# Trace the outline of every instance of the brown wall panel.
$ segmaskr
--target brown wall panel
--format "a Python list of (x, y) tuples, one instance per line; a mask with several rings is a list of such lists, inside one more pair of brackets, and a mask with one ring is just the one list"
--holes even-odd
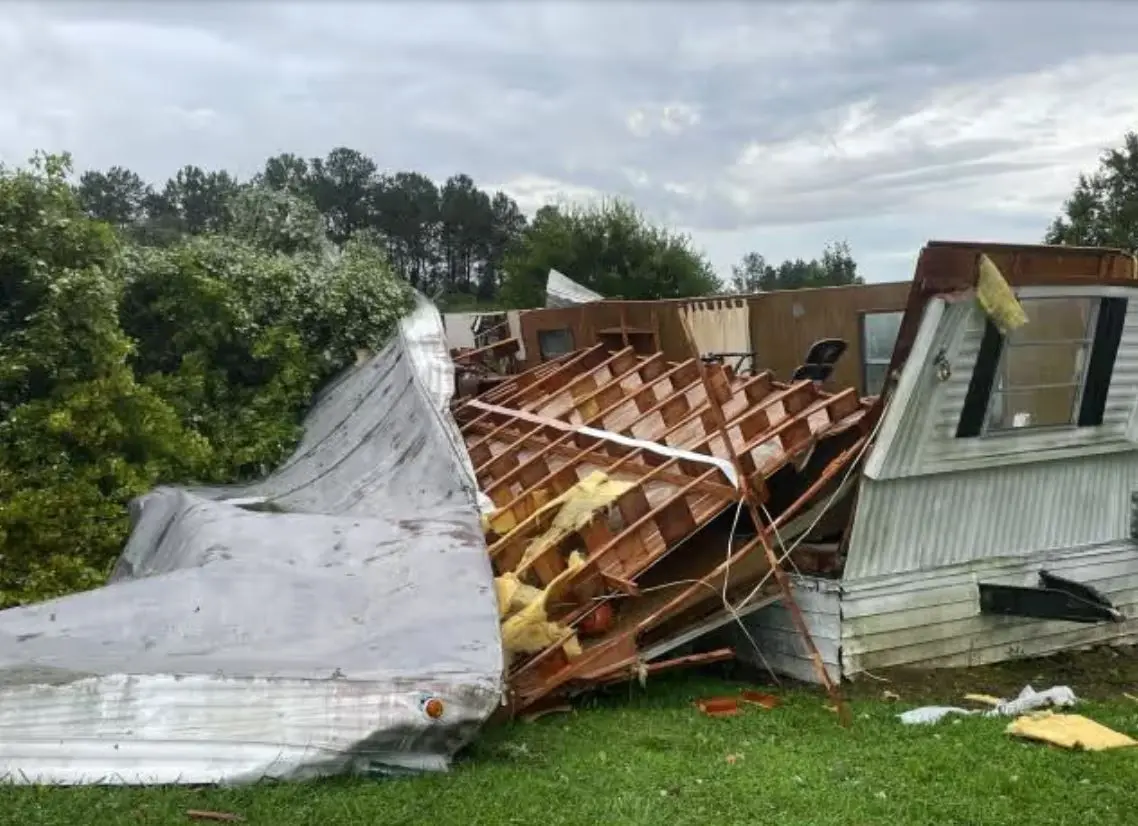
[[(862, 378), (860, 317), (867, 312), (904, 310), (910, 286), (908, 282), (887, 283), (764, 293), (748, 296), (752, 345), (757, 355), (756, 366), (773, 371), (779, 380), (787, 380), (816, 340), (834, 337), (845, 339), (849, 346), (829, 384), (835, 387), (855, 386), (863, 393)], [(540, 362), (539, 330), (571, 329), (577, 349), (596, 345), (603, 330), (618, 330), (622, 327), (656, 332), (659, 347), (670, 361), (678, 361), (690, 357), (679, 312), (685, 301), (606, 301), (575, 308), (540, 309), (523, 312), (521, 322), (528, 366)], [(740, 299), (725, 296), (724, 301)]]
[(750, 320), (752, 345), (759, 365), (774, 371), (777, 378), (785, 381), (802, 361), (813, 343), (821, 338), (842, 338), (848, 343), (848, 349), (837, 365), (829, 384), (834, 387), (854, 386), (863, 394), (861, 316), (867, 312), (903, 311), (910, 287), (910, 282), (887, 283), (771, 292), (752, 296)]

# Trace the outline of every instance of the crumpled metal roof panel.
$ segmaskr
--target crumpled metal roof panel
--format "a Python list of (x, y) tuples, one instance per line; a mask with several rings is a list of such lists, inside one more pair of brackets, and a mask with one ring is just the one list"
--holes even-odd
[(370, 361), (350, 371), (322, 394), (308, 417), (305, 437), (292, 458), (269, 478), (245, 487), (195, 490), (160, 488), (132, 504), (133, 532), (110, 584), (96, 590), (0, 613), (0, 778), (19, 783), (77, 784), (244, 783), (267, 777), (293, 779), (340, 773), (442, 769), (501, 703), (503, 662), (495, 598), (470, 463), (447, 409), (454, 381), (437, 313), (422, 300), (389, 345)]

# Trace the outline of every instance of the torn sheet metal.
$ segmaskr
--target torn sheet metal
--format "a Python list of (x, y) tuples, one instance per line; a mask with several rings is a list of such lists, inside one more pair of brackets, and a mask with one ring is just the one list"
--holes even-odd
[[(322, 394), (308, 417), (305, 435), (294, 456), (269, 478), (247, 487), (204, 490), (158, 489), (132, 504), (133, 532), (109, 585), (101, 589), (0, 613), (0, 777), (16, 783), (81, 784), (249, 783), (264, 778), (297, 779), (334, 774), (443, 769), (501, 702), (503, 662), (495, 598), (468, 457), (445, 410), (454, 386), (437, 311), (423, 301), (383, 352), (343, 376)], [(259, 502), (254, 511), (235, 502)]]
[(603, 296), (577, 283), (555, 269), (551, 269), (548, 274), (546, 290), (546, 308), (559, 308), (570, 307), (605, 300)]

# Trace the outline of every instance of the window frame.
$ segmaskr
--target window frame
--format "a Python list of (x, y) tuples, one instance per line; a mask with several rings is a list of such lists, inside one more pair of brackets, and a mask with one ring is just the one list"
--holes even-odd
[[(1079, 341), (1086, 345), (1069, 423), (996, 428), (990, 426), (992, 408), (996, 397), (1006, 395), (1007, 391), (997, 389), (1010, 347), (1014, 347), (987, 316), (983, 315), (985, 327), (957, 424), (955, 439), (974, 439), (995, 440), (1049, 433), (1073, 433), (1101, 427), (1125, 324), (1129, 298), (1110, 295), (1092, 294), (1088, 295), (1054, 296), (1038, 295), (1017, 296), (1021, 301), (1086, 299), (1092, 302), (1086, 337), (1082, 339), (1058, 339), (1053, 342), (1023, 342), (1018, 346), (1044, 346)], [(1095, 381), (1094, 394), (1088, 398), (1088, 385), (1093, 376)], [(1024, 389), (1036, 389), (1044, 385), (1029, 385)]]
[[(980, 434), (980, 438), (999, 438), (1025, 431), (1034, 432), (1065, 431), (1080, 427), (1078, 421), (1090, 368), (1091, 357), (1098, 335), (1098, 320), (1102, 305), (1101, 300), (1089, 297), (1042, 297), (1021, 299), (1026, 303), (1041, 301), (1086, 301), (1090, 307), (1082, 338), (1046, 340), (1031, 339), (1016, 342), (1014, 335), (1002, 337), (994, 379), (988, 393), (988, 399)], [(1009, 353), (1017, 348), (1060, 346), (1065, 344), (1079, 344), (1083, 356), (1082, 363), (1074, 380), (1057, 385), (1028, 385), (1010, 390), (1000, 388), (1001, 381), (1005, 380)], [(1067, 422), (1060, 424), (1030, 424), (1019, 427), (1012, 426), (992, 427), (993, 410), (998, 400), (1004, 400), (1011, 393), (1067, 386), (1075, 388)]]
[[(896, 335), (888, 356), (884, 359), (870, 359), (868, 352), (867, 318), (871, 316), (897, 316), (897, 335), (899, 335), (906, 310), (887, 309), (861, 310), (858, 314), (859, 353), (860, 359), (859, 369), (862, 395), (866, 397), (873, 395), (878, 395), (883, 392), (888, 381), (888, 369), (896, 343)], [(886, 371), (882, 380), (882, 385), (876, 394), (871, 394), (868, 381), (869, 365), (884, 367)]]
[[(576, 349), (576, 338), (572, 327), (563, 327), (540, 329), (536, 331), (539, 360), (545, 362), (550, 360), (572, 352)], [(545, 334), (561, 334), (562, 332), (568, 336), (569, 346), (566, 351), (551, 354), (547, 353), (542, 339)]]

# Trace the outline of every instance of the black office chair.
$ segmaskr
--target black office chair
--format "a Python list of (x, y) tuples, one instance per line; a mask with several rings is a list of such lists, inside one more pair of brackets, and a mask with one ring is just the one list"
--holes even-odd
[(832, 338), (817, 341), (811, 346), (803, 364), (796, 368), (791, 378), (792, 381), (809, 380), (817, 382), (825, 382), (832, 374), (836, 363), (848, 348), (847, 342), (841, 339)]

